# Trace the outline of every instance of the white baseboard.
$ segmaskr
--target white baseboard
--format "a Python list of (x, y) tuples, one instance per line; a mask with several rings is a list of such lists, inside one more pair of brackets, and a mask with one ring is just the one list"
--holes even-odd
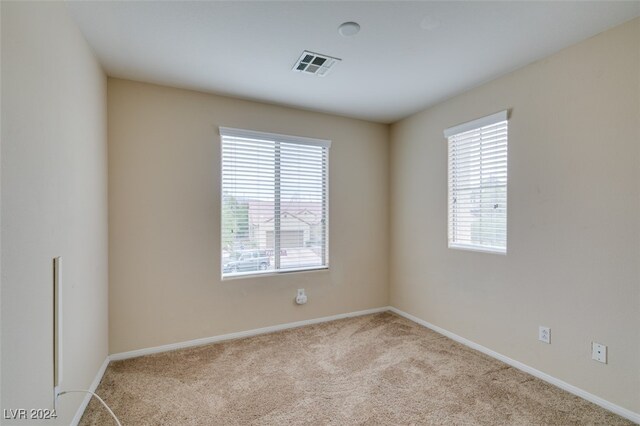
[(586, 391), (543, 372), (492, 350), (430, 323), (398, 309), (390, 306), (389, 310), (401, 316), (447, 337), (462, 344), (503, 362), (511, 366), (527, 373), (595, 404), (605, 409), (621, 416), (633, 422), (640, 424), (640, 414), (619, 406)]
[[(107, 356), (98, 371), (88, 390), (92, 392), (95, 392), (101, 381), (111, 359)], [(75, 415), (70, 424), (72, 426), (77, 426), (79, 423), (92, 397), (91, 393), (86, 395), (75, 414)]]
[(187, 341), (131, 351), (113, 354), (109, 357), (111, 361), (116, 361), (180, 349), (194, 347), (218, 342), (243, 338), (285, 330), (315, 324), (347, 318), (360, 316), (382, 312), (389, 311), (389, 306), (376, 308), (324, 317), (288, 323), (256, 329), (232, 333)]

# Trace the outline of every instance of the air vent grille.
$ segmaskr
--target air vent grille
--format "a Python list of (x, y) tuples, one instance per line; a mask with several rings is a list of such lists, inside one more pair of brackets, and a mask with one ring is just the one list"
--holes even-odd
[(326, 76), (331, 70), (336, 65), (342, 60), (340, 59), (307, 51), (304, 51), (292, 69), (293, 71), (314, 74), (321, 77)]

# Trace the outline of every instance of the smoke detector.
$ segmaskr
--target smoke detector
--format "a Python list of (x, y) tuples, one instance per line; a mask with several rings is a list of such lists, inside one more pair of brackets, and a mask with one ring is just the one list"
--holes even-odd
[(318, 76), (323, 77), (327, 75), (333, 67), (339, 63), (341, 59), (329, 56), (306, 51), (304, 51), (292, 69), (293, 71), (314, 74)]
[(359, 32), (361, 27), (360, 26), (357, 22), (349, 21), (351, 22), (346, 22), (342, 24), (338, 27), (338, 33), (344, 37), (350, 37), (354, 36)]

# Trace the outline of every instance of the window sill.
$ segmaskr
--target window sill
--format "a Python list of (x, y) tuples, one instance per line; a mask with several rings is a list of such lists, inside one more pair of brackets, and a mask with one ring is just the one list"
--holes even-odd
[(330, 267), (326, 266), (319, 267), (308, 268), (298, 269), (291, 269), (276, 271), (254, 272), (255, 271), (244, 273), (238, 273), (231, 275), (222, 276), (220, 281), (233, 281), (243, 279), (274, 276), (280, 276), (284, 275), (311, 272), (315, 272), (328, 271)]
[(507, 254), (506, 248), (502, 249), (487, 247), (470, 246), (454, 244), (449, 243), (448, 248), (453, 249), (459, 250), (479, 252), (484, 253), (504, 255), (506, 256)]

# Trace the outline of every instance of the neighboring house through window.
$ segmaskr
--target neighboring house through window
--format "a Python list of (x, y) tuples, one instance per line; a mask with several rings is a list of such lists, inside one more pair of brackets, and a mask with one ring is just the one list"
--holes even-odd
[(295, 271), (328, 268), (328, 155), (331, 141), (274, 134), (220, 127), (222, 149), (222, 218), (221, 233), (223, 278), (251, 274)]
[(507, 174), (508, 114), (506, 110), (498, 113), (447, 129), (444, 133), (448, 141), (448, 243), (450, 248), (475, 250), (506, 254), (507, 248)]

